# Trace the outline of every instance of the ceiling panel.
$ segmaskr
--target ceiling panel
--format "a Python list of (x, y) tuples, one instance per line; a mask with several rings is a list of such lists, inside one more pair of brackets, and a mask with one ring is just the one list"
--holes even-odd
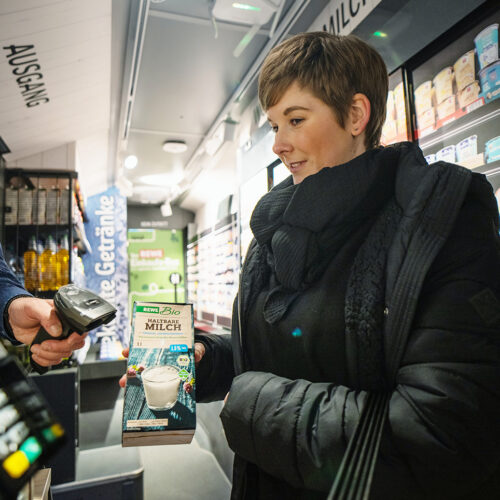
[(268, 39), (258, 34), (239, 58), (234, 58), (232, 53), (244, 34), (235, 30), (219, 29), (219, 37), (214, 39), (214, 29), (209, 25), (205, 26), (184, 22), (177, 22), (166, 19), (149, 17), (133, 114), (132, 127), (159, 130), (177, 130), (182, 132), (205, 133), (232, 92), (236, 89), (245, 73)]
[[(9, 64), (9, 50), (4, 49), (0, 58), (0, 128), (2, 137), (13, 153), (6, 155), (8, 161), (47, 150), (79, 139), (95, 132), (109, 127), (111, 38), (111, 0), (67, 0), (55, 2), (50, 0), (39, 0), (35, 2), (12, 0), (2, 0), (0, 11), (0, 39), (2, 47), (13, 45), (33, 45), (33, 49), (19, 54), (17, 61), (19, 70), (25, 70), (25, 74), (36, 72), (43, 74), (42, 78), (31, 83), (42, 83), (49, 101), (30, 108), (26, 106), (17, 78), (12, 72), (16, 66)], [(28, 62), (34, 59), (41, 69), (28, 68)]]

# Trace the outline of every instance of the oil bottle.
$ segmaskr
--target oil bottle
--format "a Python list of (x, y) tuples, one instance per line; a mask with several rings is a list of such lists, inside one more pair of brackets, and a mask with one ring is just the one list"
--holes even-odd
[(45, 248), (40, 259), (41, 264), (40, 267), (41, 272), (40, 275), (40, 289), (43, 291), (57, 290), (57, 259), (55, 242), (53, 237), (49, 235), (46, 241)]
[(69, 283), (69, 251), (68, 236), (65, 234), (61, 241), (60, 247), (57, 253), (57, 288), (65, 285)]
[(35, 292), (39, 289), (38, 260), (37, 246), (36, 237), (32, 235), (29, 240), (28, 248), (24, 254), (24, 276), (25, 286), (27, 290), (31, 292)]

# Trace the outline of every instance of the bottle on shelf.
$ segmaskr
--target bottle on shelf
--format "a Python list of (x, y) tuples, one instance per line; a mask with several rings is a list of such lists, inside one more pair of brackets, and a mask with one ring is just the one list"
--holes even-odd
[(40, 266), (40, 290), (43, 291), (57, 290), (57, 262), (56, 247), (54, 239), (51, 234), (47, 238), (44, 250), (40, 258), (41, 265)]
[(39, 268), (37, 247), (36, 236), (31, 236), (29, 240), (28, 248), (24, 254), (24, 280), (26, 289), (31, 292), (36, 292), (39, 288), (39, 276), (38, 272)]
[(56, 281), (57, 289), (69, 283), (69, 251), (68, 236), (64, 235), (57, 253), (57, 258)]

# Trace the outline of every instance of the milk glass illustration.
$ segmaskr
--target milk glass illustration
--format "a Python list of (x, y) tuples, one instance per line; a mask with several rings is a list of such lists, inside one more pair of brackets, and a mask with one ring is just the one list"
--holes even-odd
[(181, 380), (178, 373), (179, 370), (175, 367), (170, 365), (158, 365), (147, 368), (141, 375), (147, 404), (151, 410), (166, 410), (171, 408), (175, 405), (177, 401), (179, 385)]

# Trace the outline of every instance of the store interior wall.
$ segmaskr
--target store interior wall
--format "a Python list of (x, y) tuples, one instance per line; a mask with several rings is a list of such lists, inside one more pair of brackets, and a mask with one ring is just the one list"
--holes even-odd
[(43, 152), (13, 160), (8, 163), (8, 168), (44, 169), (75, 170), (76, 166), (76, 153), (75, 155), (76, 144), (72, 142)]

